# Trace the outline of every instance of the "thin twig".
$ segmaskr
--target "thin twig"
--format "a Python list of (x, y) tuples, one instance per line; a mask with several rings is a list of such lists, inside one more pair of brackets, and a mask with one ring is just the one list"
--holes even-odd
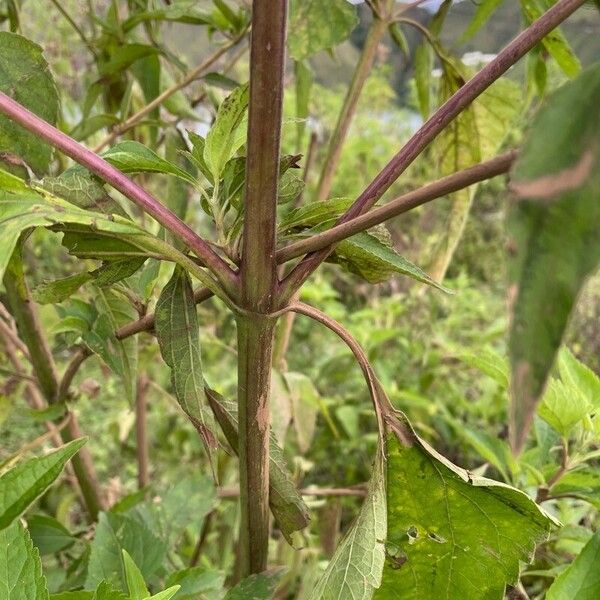
[(97, 57), (97, 53), (95, 49), (83, 31), (75, 21), (69, 14), (59, 0), (51, 0), (52, 3), (65, 19), (71, 26), (78, 35), (86, 47), (87, 47), (94, 57)]
[(74, 378), (82, 364), (92, 353), (87, 347), (79, 346), (77, 349), (75, 354), (67, 366), (60, 383), (57, 395), (58, 401), (62, 401), (67, 399), (69, 395), (69, 391)]

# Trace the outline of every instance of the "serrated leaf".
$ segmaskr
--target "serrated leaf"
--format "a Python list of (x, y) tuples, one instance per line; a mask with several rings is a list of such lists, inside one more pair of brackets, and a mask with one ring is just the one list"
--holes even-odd
[(600, 558), (600, 531), (597, 531), (571, 565), (560, 574), (548, 590), (546, 600), (594, 600), (600, 596), (600, 572), (598, 565)]
[(41, 457), (32, 458), (18, 464), (0, 477), (0, 530), (6, 528), (26, 510), (38, 497), (46, 491), (58, 477), (69, 459), (86, 443), (87, 439), (82, 438), (71, 442)]
[(233, 588), (225, 595), (224, 600), (259, 600), (270, 600), (273, 598), (281, 579), (285, 573), (286, 569), (276, 569), (253, 575), (244, 579)]
[(326, 3), (319, 0), (291, 0), (290, 5), (288, 44), (291, 57), (298, 61), (305, 59), (323, 50), (332, 48), (346, 39), (359, 22), (356, 8), (345, 0), (330, 0)]
[(416, 436), (405, 417), (399, 414), (397, 423), (391, 422), (392, 432), (387, 439), (387, 489), (388, 527), (386, 547), (386, 561), (381, 586), (374, 596), (377, 600), (400, 597), (412, 600), (429, 600), (433, 598), (463, 598), (467, 600), (502, 599), (506, 584), (518, 581), (520, 562), (530, 562), (536, 544), (547, 538), (554, 521), (524, 493), (505, 484), (476, 476), (453, 464)]
[(561, 381), (553, 379), (548, 386), (538, 410), (538, 415), (558, 432), (562, 437), (567, 438), (574, 427), (588, 415), (592, 409), (592, 405), (587, 399), (578, 389), (568, 385)]
[(249, 86), (245, 84), (237, 88), (223, 101), (219, 107), (215, 121), (205, 139), (203, 156), (204, 160), (210, 171), (213, 181), (218, 181), (226, 164), (244, 144), (246, 139), (246, 122), (245, 118), (249, 99)]
[(193, 295), (193, 289), (188, 275), (183, 269), (176, 267), (170, 281), (163, 289), (157, 302), (155, 313), (156, 318), (155, 327), (158, 341), (163, 359), (171, 369), (171, 379), (176, 397), (181, 407), (201, 436), (208, 451), (217, 447), (213, 432), (215, 428), (212, 416), (206, 404), (200, 347), (199, 328), (196, 306)]
[(162, 158), (151, 149), (138, 142), (132, 141), (124, 141), (112, 147), (103, 154), (103, 158), (108, 162), (120, 170), (125, 173), (134, 173), (147, 172), (167, 174), (177, 177), (193, 185), (196, 185), (196, 179), (184, 170), (175, 164)]
[(5, 600), (47, 600), (49, 596), (45, 579), (42, 573), (42, 566), (38, 550), (33, 545), (28, 533), (19, 522), (0, 530), (0, 599)]
[(417, 266), (395, 252), (393, 248), (383, 243), (376, 237), (370, 233), (362, 232), (342, 241), (336, 246), (335, 255), (350, 271), (355, 273), (372, 283), (378, 283), (386, 280), (396, 273), (408, 276), (420, 282), (425, 283), (448, 293), (448, 290), (436, 282)]
[[(309, 525), (310, 517), (308, 509), (296, 487), (288, 470), (282, 449), (271, 434), (269, 444), (269, 504), (274, 517), (283, 534), (291, 545), (295, 545), (297, 533)], [(237, 404), (227, 400), (212, 390), (207, 388), (206, 392), (208, 400), (221, 428), (233, 450), (237, 453), (238, 445), (238, 421)]]
[(338, 600), (349, 598), (356, 600), (370, 600), (380, 584), (385, 560), (385, 548), (384, 543), (387, 526), (387, 515), (385, 493), (385, 485), (384, 458), (378, 453), (374, 466), (368, 493), (356, 520), (339, 545), (326, 570), (309, 597), (309, 600)]
[(600, 259), (600, 195), (600, 147), (597, 142), (600, 135), (600, 112), (596, 109), (600, 102), (600, 64), (596, 64), (557, 91), (539, 112), (513, 171), (511, 185), (515, 195), (507, 215), (511, 320), (509, 350), (512, 374), (511, 435), (513, 448), (519, 450), (523, 447), (538, 400), (541, 395), (561, 341), (568, 319), (584, 281), (596, 268)]
[[(0, 32), (0, 90), (49, 123), (55, 124), (58, 116), (59, 104), (58, 93), (47, 63), (43, 56), (42, 48), (22, 36), (7, 32)], [(38, 176), (47, 171), (52, 157), (51, 147), (4, 115), (0, 115), (0, 165), (3, 161), (2, 154), (6, 153), (8, 159), (12, 155), (24, 161)]]
[(28, 517), (27, 522), (29, 532), (34, 544), (38, 549), (41, 555), (52, 554), (70, 547), (76, 540), (71, 534), (66, 527), (55, 518), (39, 514)]
[(219, 592), (222, 590), (225, 578), (223, 574), (215, 571), (209, 571), (202, 567), (193, 567), (170, 574), (164, 585), (171, 586), (179, 585), (180, 587), (175, 600), (194, 600), (203, 594), (210, 597), (212, 593)]
[(578, 391), (594, 408), (600, 408), (600, 378), (588, 367), (574, 356), (568, 348), (563, 347), (559, 354), (558, 366), (561, 380)]

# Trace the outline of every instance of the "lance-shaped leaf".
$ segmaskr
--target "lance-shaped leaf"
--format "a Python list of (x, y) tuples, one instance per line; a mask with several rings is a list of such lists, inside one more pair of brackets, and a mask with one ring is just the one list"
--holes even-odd
[[(277, 443), (273, 435), (271, 435), (269, 449), (269, 504), (274, 517), (283, 534), (291, 545), (296, 546), (296, 540), (299, 531), (303, 530), (309, 523), (310, 519), (309, 512), (288, 471), (282, 449)], [(206, 388), (207, 398), (218, 422), (233, 450), (237, 453), (238, 447), (238, 421), (237, 404), (227, 400), (212, 390)]]
[[(47, 63), (42, 54), (42, 48), (23, 37), (14, 33), (0, 32), (0, 90), (49, 123), (54, 124), (57, 120), (59, 104), (58, 93)], [(23, 161), (39, 175), (47, 171), (52, 155), (51, 147), (38, 139), (34, 134), (27, 131), (4, 115), (0, 115), (0, 163), (19, 166)]]
[(203, 158), (212, 176), (213, 181), (218, 181), (226, 164), (244, 144), (246, 140), (246, 132), (245, 119), (249, 98), (249, 88), (246, 83), (233, 91), (221, 104), (218, 110), (216, 119), (205, 140), (203, 152)]
[(186, 272), (177, 266), (172, 277), (161, 293), (157, 303), (155, 313), (156, 317), (155, 326), (158, 341), (163, 359), (171, 369), (171, 378), (176, 397), (180, 405), (201, 436), (208, 451), (217, 447), (214, 431), (214, 421), (206, 402), (200, 349), (199, 326), (191, 282)]
[(597, 531), (571, 565), (558, 576), (546, 594), (546, 600), (594, 600), (600, 597), (600, 570), (598, 566), (600, 559), (600, 531)]
[(280, 581), (285, 573), (285, 569), (272, 569), (274, 570), (252, 575), (244, 579), (227, 593), (224, 600), (259, 600), (270, 600), (273, 598)]
[(288, 44), (291, 57), (298, 61), (309, 57), (322, 50), (332, 48), (345, 40), (358, 23), (357, 9), (345, 0), (330, 0), (326, 2), (319, 0), (291, 0), (290, 7), (290, 18)]
[(103, 154), (103, 158), (124, 173), (133, 173), (148, 172), (168, 174), (179, 178), (193, 185), (196, 184), (197, 179), (175, 164), (162, 158), (149, 148), (138, 142), (132, 141), (124, 141), (112, 147)]
[(88, 441), (82, 438), (71, 442), (44, 456), (32, 458), (19, 464), (0, 476), (0, 530), (6, 528), (26, 510), (57, 478), (70, 458)]
[(370, 600), (375, 590), (379, 587), (385, 560), (385, 539), (387, 523), (384, 458), (378, 453), (371, 479), (369, 493), (365, 500), (356, 520), (338, 547), (325, 572), (318, 582), (308, 600), (338, 600), (349, 598), (356, 600)]
[(518, 581), (520, 563), (531, 561), (536, 543), (547, 539), (553, 521), (524, 493), (507, 485), (473, 475), (453, 464), (416, 436), (406, 418), (399, 414), (397, 420), (390, 420), (392, 430), (387, 439), (387, 492), (388, 526), (386, 549), (386, 563), (381, 587), (375, 594), (376, 599), (430, 600), (434, 598), (462, 598), (466, 600), (494, 599), (501, 600), (504, 596), (505, 585)]
[(38, 550), (34, 546), (28, 533), (20, 523), (16, 523), (0, 531), (0, 597), (4, 600), (47, 600), (49, 596), (45, 578), (42, 573), (42, 565)]
[(522, 448), (534, 414), (536, 405), (542, 393), (572, 310), (584, 281), (596, 268), (600, 259), (600, 113), (600, 63), (583, 72), (578, 78), (559, 89), (548, 101), (536, 118), (513, 172), (512, 187), (515, 196), (507, 214), (511, 319), (509, 350), (512, 372), (511, 440), (514, 450)]

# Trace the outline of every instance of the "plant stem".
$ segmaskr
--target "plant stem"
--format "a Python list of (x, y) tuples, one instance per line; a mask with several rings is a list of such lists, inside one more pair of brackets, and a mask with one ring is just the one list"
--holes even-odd
[(276, 321), (270, 315), (275, 307), (278, 284), (275, 254), (277, 197), (284, 76), (287, 0), (254, 0), (252, 22), (250, 90), (243, 245), (240, 273), (241, 281), (241, 306), (247, 313), (238, 316), (238, 389), (241, 528), (240, 539), (242, 576), (263, 571), (267, 565), (269, 526), (269, 400), (273, 335)]
[(337, 225), (327, 230), (284, 247), (277, 252), (277, 262), (285, 262), (307, 253), (329, 248), (341, 241), (411, 210), (433, 200), (480, 182), (508, 172), (517, 156), (517, 151), (510, 151), (492, 159), (446, 177), (413, 191), (407, 193), (346, 222)]
[(172, 85), (164, 91), (153, 100), (128, 118), (122, 123), (114, 127), (113, 131), (107, 136), (94, 148), (94, 152), (99, 152), (118, 138), (122, 134), (136, 126), (145, 117), (161, 105), (178, 91), (186, 87), (203, 74), (220, 58), (230, 49), (239, 43), (245, 36), (247, 32), (245, 30), (241, 35), (227, 43), (207, 57), (202, 63), (187, 73), (182, 80)]
[(341, 157), (343, 147), (351, 124), (354, 117), (363, 88), (373, 67), (379, 45), (388, 27), (388, 22), (373, 11), (373, 19), (369, 28), (366, 39), (349, 88), (347, 93), (334, 130), (329, 143), (316, 194), (317, 200), (326, 200), (329, 196), (333, 183), (334, 176)]
[[(376, 203), (390, 187), (449, 123), (455, 118), (474, 100), (489, 87), (543, 38), (585, 3), (585, 0), (559, 0), (555, 5), (505, 47), (494, 60), (489, 63), (441, 106), (411, 138), (369, 185), (339, 220), (338, 224), (348, 221), (364, 213)], [(315, 269), (326, 259), (330, 252), (327, 248), (306, 256), (292, 271), (283, 283), (283, 298), (290, 298)]]
[(0, 111), (32, 133), (59, 149), (76, 162), (87, 168), (123, 194), (190, 248), (206, 265), (215, 275), (228, 293), (235, 295), (237, 288), (237, 279), (234, 273), (223, 259), (213, 251), (209, 244), (159, 201), (141, 187), (103, 159), (34, 114), (5, 94), (0, 91)]
[(97, 53), (90, 41), (88, 39), (83, 31), (76, 22), (69, 14), (65, 9), (62, 4), (59, 0), (51, 0), (52, 3), (65, 19), (71, 26), (78, 35), (84, 44), (89, 50), (94, 57), (97, 57)]
[(149, 382), (146, 374), (141, 374), (138, 380), (138, 384), (136, 398), (136, 443), (138, 470), (138, 489), (143, 489), (149, 485), (149, 473), (148, 469), (149, 461), (149, 453), (147, 435), (147, 394)]
[[(10, 307), (14, 316), (19, 332), (29, 351), (30, 360), (39, 388), (48, 404), (54, 404), (58, 399), (60, 385), (54, 360), (47, 341), (39, 322), (36, 306), (31, 297), (22, 270), (22, 265), (18, 251), (11, 260), (4, 277), (4, 282)], [(99, 511), (104, 508), (99, 485), (88, 448), (82, 448), (71, 460), (76, 477), (84, 499), (87, 510), (92, 520), (96, 520)], [(70, 417), (67, 427), (60, 432), (63, 442), (67, 443), (82, 436), (75, 414), (67, 410)]]

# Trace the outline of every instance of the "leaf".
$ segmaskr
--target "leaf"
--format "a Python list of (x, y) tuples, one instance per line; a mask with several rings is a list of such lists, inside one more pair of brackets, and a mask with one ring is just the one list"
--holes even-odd
[[(49, 123), (55, 124), (58, 116), (59, 106), (58, 92), (41, 47), (19, 35), (7, 32), (0, 32), (0, 90)], [(52, 157), (51, 147), (4, 115), (0, 115), (0, 164), (12, 155), (24, 161), (38, 176), (47, 171)]]
[(126, 581), (130, 599), (133, 600), (143, 600), (149, 597), (149, 592), (147, 588), (142, 574), (129, 554), (126, 550), (122, 550), (122, 555)]
[(465, 42), (474, 36), (477, 32), (489, 19), (498, 7), (502, 4), (503, 0), (484, 0), (478, 4), (475, 13), (467, 28), (461, 38), (461, 42)]
[(84, 168), (77, 166), (66, 170), (60, 175), (56, 177), (46, 177), (42, 182), (42, 186), (54, 195), (64, 199), (78, 207), (106, 214), (116, 214), (127, 217), (127, 215), (120, 206), (107, 192), (102, 182), (95, 176)]
[(146, 232), (130, 221), (116, 215), (106, 216), (78, 208), (40, 188), (28, 186), (20, 179), (0, 169), (0, 280), (3, 276), (21, 233), (33, 227), (62, 227), (64, 223), (76, 224), (89, 228), (93, 226), (96, 235), (102, 233), (109, 237), (127, 236), (131, 240), (136, 240), (142, 248), (144, 240), (151, 239)]
[(214, 571), (208, 571), (202, 567), (193, 567), (170, 574), (165, 583), (166, 586), (180, 585), (180, 588), (176, 596), (176, 600), (195, 600), (203, 594), (210, 597), (212, 593), (219, 592), (222, 590), (225, 578), (221, 573)]
[(594, 600), (600, 596), (600, 572), (598, 565), (600, 558), (600, 531), (597, 531), (571, 565), (558, 576), (546, 594), (546, 600)]
[[(554, 28), (547, 36), (542, 39), (542, 45), (553, 58), (566, 75), (571, 78), (577, 76), (581, 70), (581, 65), (575, 53), (562, 32), (559, 28)], [(547, 8), (541, 0), (521, 0), (522, 9), (525, 16), (529, 23), (531, 23), (538, 19), (543, 15)]]
[(158, 49), (153, 46), (141, 44), (121, 44), (110, 59), (99, 62), (98, 69), (99, 75), (103, 77), (115, 75), (125, 70), (135, 62), (141, 59), (149, 56), (158, 54)]
[(35, 457), (18, 464), (0, 477), (0, 530), (6, 528), (26, 510), (38, 497), (46, 491), (58, 477), (66, 464), (86, 442), (85, 437), (73, 441), (53, 451), (42, 457)]
[(600, 474), (595, 467), (588, 467), (575, 470), (568, 471), (556, 484), (551, 487), (551, 494), (554, 496), (568, 495), (585, 501), (591, 504), (597, 508), (600, 508)]
[(245, 119), (249, 98), (249, 86), (245, 84), (237, 88), (223, 101), (219, 107), (215, 121), (205, 139), (203, 158), (211, 173), (214, 182), (218, 181), (226, 164), (244, 144), (246, 140), (246, 123)]
[(209, 453), (218, 446), (213, 433), (215, 426), (212, 416), (206, 405), (200, 348), (199, 327), (192, 286), (188, 275), (182, 268), (176, 267), (170, 281), (163, 289), (157, 302), (155, 313), (155, 328), (162, 357), (171, 370), (171, 381), (179, 404), (201, 436)]
[(53, 304), (62, 302), (78, 291), (80, 287), (92, 279), (92, 276), (87, 272), (82, 272), (57, 280), (40, 284), (32, 290), (32, 297), (34, 301), (40, 304)]
[(120, 170), (125, 173), (132, 173), (149, 172), (167, 174), (177, 177), (193, 185), (197, 183), (195, 178), (177, 165), (162, 158), (149, 148), (138, 142), (132, 141), (123, 141), (112, 147), (103, 154), (103, 158), (108, 162)]
[(288, 44), (290, 55), (294, 60), (299, 61), (307, 58), (323, 50), (332, 48), (346, 39), (359, 22), (356, 8), (344, 0), (330, 0), (326, 2), (319, 0), (291, 0), (290, 5)]
[(115, 588), (108, 582), (101, 582), (96, 590), (93, 595), (92, 600), (129, 600), (126, 594)]
[(280, 230), (284, 232), (295, 228), (304, 227), (313, 227), (320, 226), (324, 227), (331, 224), (351, 206), (353, 201), (347, 198), (337, 198), (324, 201), (312, 202), (290, 212), (283, 218), (280, 224)]
[(556, 430), (562, 437), (567, 438), (574, 427), (591, 412), (592, 406), (579, 390), (560, 381), (552, 379), (543, 397), (543, 400), (538, 409), (539, 416)]
[(123, 588), (126, 583), (123, 578), (124, 566), (122, 550), (126, 550), (139, 569), (146, 581), (162, 566), (166, 556), (167, 548), (166, 543), (159, 538), (143, 523), (129, 516), (104, 512), (100, 514), (94, 538), (90, 545), (91, 550), (85, 586), (86, 589), (93, 589), (105, 582), (118, 588)]
[(38, 550), (33, 545), (28, 533), (19, 522), (0, 530), (0, 597), (4, 600), (47, 600), (49, 597), (45, 579), (42, 573), (42, 566)]
[(367, 232), (362, 232), (342, 241), (336, 246), (335, 253), (336, 258), (350, 271), (359, 275), (371, 283), (378, 283), (386, 280), (396, 273), (408, 276), (420, 282), (425, 283), (448, 293), (448, 290), (434, 281), (421, 269), (395, 252), (391, 246), (381, 242), (377, 237)]
[(587, 366), (575, 358), (568, 348), (564, 347), (560, 350), (558, 364), (561, 380), (568, 385), (578, 390), (581, 395), (595, 408), (600, 408), (600, 378)]
[(29, 517), (27, 520), (28, 529), (33, 542), (38, 549), (41, 555), (52, 554), (68, 548), (75, 542), (75, 538), (71, 534), (57, 519), (44, 515), (39, 514)]
[(71, 130), (69, 135), (76, 140), (81, 141), (86, 139), (101, 129), (109, 126), (113, 126), (120, 122), (119, 118), (115, 115), (104, 113), (91, 116), (85, 116), (79, 124)]
[(173, 586), (152, 596), (147, 599), (150, 600), (169, 600), (176, 595), (180, 588), (179, 586)]
[(453, 464), (416, 436), (404, 416), (399, 414), (399, 421), (391, 423), (393, 432), (387, 437), (387, 489), (388, 527), (386, 549), (387, 558), (381, 587), (375, 595), (375, 599), (402, 598), (420, 600), (435, 598), (459, 598), (478, 600), (482, 598), (502, 598), (505, 586), (518, 580), (520, 563), (531, 561), (536, 543), (546, 540), (553, 522), (525, 493), (504, 484), (476, 476)]
[(512, 174), (511, 186), (515, 195), (507, 214), (509, 295), (511, 314), (509, 348), (512, 376), (511, 437), (513, 448), (519, 450), (523, 447), (538, 400), (542, 393), (579, 291), (600, 260), (600, 194), (600, 147), (597, 142), (600, 135), (600, 114), (596, 109), (600, 102), (600, 64), (596, 64), (553, 94), (537, 115)]
[(280, 581), (285, 573), (286, 569), (273, 569), (273, 570), (253, 575), (244, 579), (225, 595), (224, 600), (270, 600), (273, 598)]
[(387, 525), (385, 490), (384, 458), (378, 453), (371, 478), (369, 493), (363, 504), (356, 520), (339, 545), (327, 568), (309, 597), (309, 600), (340, 600), (345, 597), (355, 600), (370, 600), (380, 584), (385, 561), (385, 550), (384, 543)]
[[(308, 509), (296, 487), (289, 472), (282, 450), (271, 434), (269, 444), (269, 504), (274, 517), (283, 534), (292, 546), (296, 546), (297, 533), (308, 526), (310, 517)], [(212, 390), (206, 388), (207, 398), (223, 432), (233, 450), (237, 453), (238, 445), (238, 421), (237, 404), (227, 400)]]

